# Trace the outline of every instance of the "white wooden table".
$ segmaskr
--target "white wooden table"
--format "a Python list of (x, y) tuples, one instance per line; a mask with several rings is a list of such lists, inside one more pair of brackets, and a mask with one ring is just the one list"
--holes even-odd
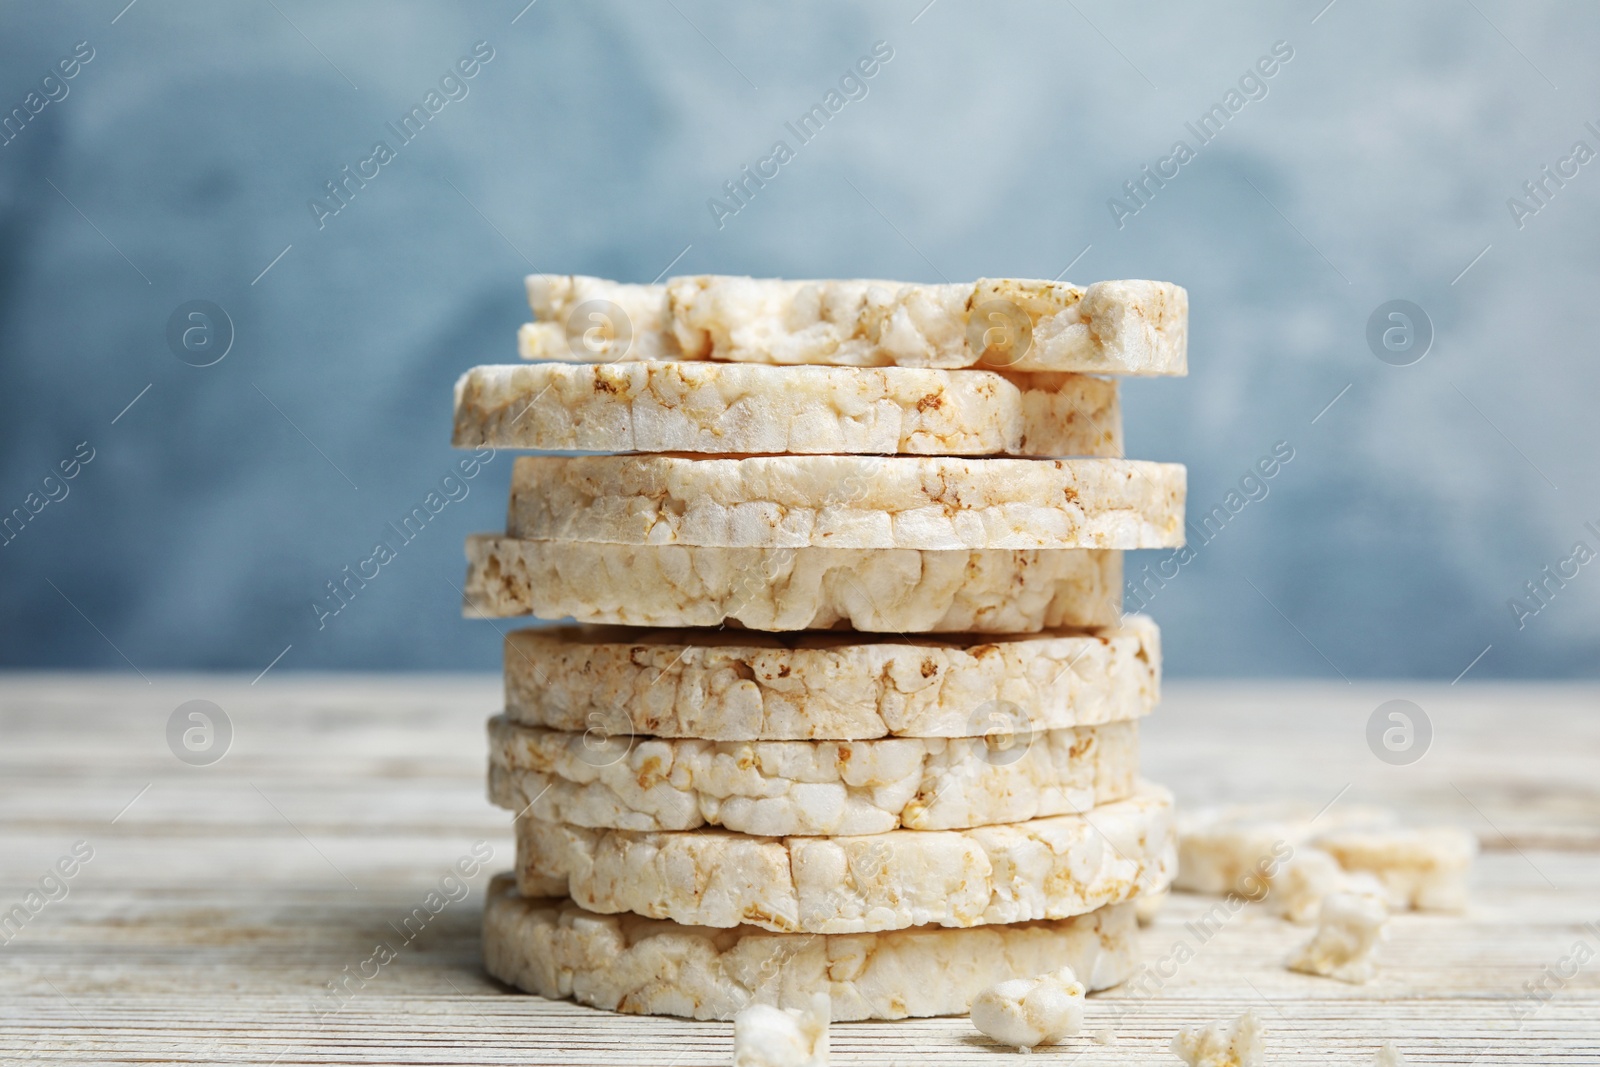
[[(149, 1063), (617, 1064), (690, 1067), (731, 1063), (731, 1026), (615, 1015), (513, 993), (482, 975), (477, 938), (484, 874), (464, 899), (448, 904), (340, 1013), (323, 1016), (326, 984), (370, 957), (378, 941), (401, 944), (397, 927), (477, 839), (495, 848), (494, 869), (511, 864), (508, 816), (483, 800), (483, 719), (497, 706), (498, 680), (488, 677), (274, 676), (258, 683), (209, 676), (0, 675), (0, 915), (25, 902), (79, 841), (94, 855), (63, 883), (45, 882), (39, 908), (0, 949), (0, 1063)], [(1464, 917), (1399, 915), (1377, 981), (1361, 988), (1284, 972), (1279, 960), (1306, 932), (1248, 908), (1201, 945), (1185, 923), (1214, 902), (1178, 895), (1143, 937), (1147, 960), (1157, 960), (1184, 939), (1198, 952), (1151, 998), (1115, 991), (1090, 1003), (1089, 1026), (1116, 1025), (1116, 1045), (1080, 1041), (1031, 1056), (1029, 1063), (1178, 1063), (1164, 1048), (1177, 1027), (1258, 1009), (1270, 1028), (1270, 1062), (1368, 1064), (1381, 1040), (1395, 1040), (1412, 1063), (1600, 1063), (1600, 688), (1519, 686), (1174, 684), (1145, 733), (1147, 774), (1174, 787), (1183, 803), (1278, 797), (1396, 804), (1409, 818), (1460, 822), (1481, 836), (1472, 912)], [(993, 1064), (1024, 1061), (983, 1041), (963, 1018), (835, 1026), (834, 1064)], [(1417, 701), (1435, 726), (1431, 751), (1413, 766), (1388, 766), (1367, 750), (1365, 722), (1377, 704), (1397, 696)], [(167, 746), (168, 716), (193, 698), (224, 708), (235, 733), (225, 758), (207, 767), (181, 763)], [(1543, 978), (1552, 995), (1529, 1018), (1518, 1020), (1525, 985), (1558, 970), (1581, 942), (1595, 956), (1565, 979)]]

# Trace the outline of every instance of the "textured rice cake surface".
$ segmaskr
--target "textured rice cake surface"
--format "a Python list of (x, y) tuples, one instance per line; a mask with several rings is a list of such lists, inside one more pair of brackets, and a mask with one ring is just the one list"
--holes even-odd
[(1135, 721), (1049, 731), (998, 734), (992, 737), (834, 741), (719, 742), (556, 731), (521, 726), (499, 717), (490, 720), (490, 799), (499, 806), (536, 819), (586, 827), (637, 830), (688, 830), (710, 825), (761, 836), (877, 834), (900, 828), (924, 830), (958, 829), (1077, 812), (1131, 796), (1136, 786), (1139, 730)]
[(665, 291), (663, 285), (620, 283), (588, 276), (528, 275), (525, 280), (528, 301), (537, 323), (523, 326), (518, 338), (523, 358), (607, 363), (624, 359), (647, 360), (679, 358), (678, 347), (666, 315)]
[(518, 722), (560, 730), (710, 739), (715, 741), (970, 737), (1005, 731), (1024, 733), (1123, 721), (1150, 713), (1159, 698), (1161, 653), (1157, 626), (1149, 617), (1132, 615), (1119, 626), (1089, 631), (982, 637), (912, 638), (833, 633), (790, 635), (570, 627), (513, 631), (505, 637), (505, 714)]
[(509, 985), (550, 998), (565, 998), (612, 1011), (726, 1021), (753, 1003), (788, 1008), (809, 1008), (814, 991), (828, 992), (834, 1022), (963, 1014), (981, 990), (1003, 979), (1068, 966), (1091, 991), (1123, 982), (1134, 970), (1136, 931), (1131, 905), (1115, 905), (1073, 918), (956, 930), (924, 927), (880, 933), (819, 935), (775, 933), (749, 926), (722, 929), (688, 926), (630, 915), (599, 915), (562, 900), (523, 898), (509, 876), (499, 876), (490, 885), (484, 911), (483, 959), (490, 974)]
[(457, 446), (612, 452), (813, 453), (925, 454), (930, 455), (1121, 456), (1123, 438), (1116, 382), (1066, 373), (1005, 374), (971, 370), (799, 367), (673, 362), (631, 362), (599, 365), (543, 364), (475, 367), (456, 386), (454, 442)]
[[(621, 285), (583, 276), (532, 275), (527, 280), (530, 304), (538, 321), (523, 328), (518, 342), (523, 359), (607, 361), (661, 358), (765, 363), (949, 368), (986, 367), (1128, 375), (1180, 375), (1186, 372), (1188, 298), (1185, 289), (1169, 283), (1139, 280), (1097, 282), (1086, 287), (1050, 280), (982, 279), (975, 283), (916, 284), (870, 280), (788, 280), (722, 276), (679, 276), (660, 286)], [(594, 302), (610, 300), (613, 311), (597, 318)]]
[(517, 821), (517, 869), (520, 889), (526, 896), (567, 896), (586, 909), (607, 913), (627, 912), (694, 925), (730, 927), (748, 924), (783, 932), (860, 933), (927, 925), (962, 927), (1069, 917), (1165, 888), (1176, 860), (1171, 795), (1148, 783), (1132, 798), (1095, 808), (1093, 816), (1063, 815), (1010, 824), (946, 831), (898, 830), (856, 837), (758, 837), (719, 830), (656, 832), (589, 829), (524, 817)]
[(955, 550), (1042, 549), (1135, 549), (1177, 547), (1184, 543), (1185, 468), (1181, 465), (1114, 459), (1033, 459), (882, 456), (764, 456), (716, 459), (668, 455), (522, 457), (515, 461), (507, 532), (510, 536), (538, 540), (744, 548), (831, 548)]
[(464, 612), (470, 617), (534, 616), (590, 623), (666, 627), (714, 627), (734, 624), (752, 629), (776, 631), (829, 628), (845, 624), (856, 630), (907, 634), (917, 632), (1032, 633), (1048, 627), (1097, 627), (1117, 624), (1121, 603), (1121, 553), (1101, 550), (1001, 550), (945, 551), (809, 548), (779, 549), (617, 545), (591, 542), (535, 541), (476, 534), (468, 538)]

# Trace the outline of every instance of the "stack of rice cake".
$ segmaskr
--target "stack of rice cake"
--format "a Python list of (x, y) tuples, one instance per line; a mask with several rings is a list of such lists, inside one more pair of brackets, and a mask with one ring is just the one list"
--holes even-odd
[(1134, 972), (1134, 899), (1164, 891), (1176, 867), (1171, 794), (1137, 777), (1138, 723), (1159, 698), (1159, 632), (1147, 618), (1121, 615), (1122, 551), (1183, 544), (1184, 468), (1123, 459), (1116, 376), (1185, 373), (1187, 293), (1163, 282), (935, 284), (698, 277), (635, 286), (582, 277), (532, 276), (526, 281), (535, 319), (518, 337), (525, 365), (475, 367), (456, 387), (456, 445), (607, 454), (526, 456), (515, 461), (507, 532), (468, 539), (467, 614), (572, 619), (580, 625), (514, 631), (505, 640), (506, 708), (490, 722), (490, 797), (516, 814), (517, 870), (493, 881), (485, 911), (484, 952), (491, 974), (528, 991), (620, 1011), (725, 1020), (753, 1002), (800, 1008), (826, 990), (835, 1021), (962, 1013), (987, 984), (1069, 965), (1090, 990), (1114, 985)]

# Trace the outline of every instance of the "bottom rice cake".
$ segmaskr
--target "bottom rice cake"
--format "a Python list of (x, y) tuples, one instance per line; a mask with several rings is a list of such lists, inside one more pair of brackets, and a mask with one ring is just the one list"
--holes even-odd
[(748, 924), (779, 932), (862, 933), (930, 925), (961, 927), (1070, 917), (1166, 888), (1176, 868), (1176, 840), (1171, 793), (1143, 782), (1134, 796), (1083, 813), (959, 830), (905, 830), (849, 837), (760, 837), (723, 830), (643, 831), (586, 828), (524, 816), (516, 821), (518, 889), (526, 896), (568, 897), (587, 910), (608, 913), (628, 912), (698, 926), (733, 927)]
[(942, 830), (1021, 821), (1091, 809), (1132, 795), (1138, 778), (1138, 723), (1131, 721), (1032, 733), (1024, 729), (987, 737), (834, 741), (719, 742), (542, 730), (497, 717), (490, 720), (490, 800), (497, 805), (540, 820), (590, 827), (641, 830), (689, 830), (708, 825), (762, 836), (878, 834), (896, 829)]
[(626, 915), (603, 915), (587, 911), (568, 900), (520, 896), (510, 875), (492, 880), (484, 910), (483, 953), (489, 975), (527, 992), (621, 1012), (726, 1021), (754, 1003), (784, 1008), (809, 1007), (814, 992), (829, 994), (833, 1022), (965, 1014), (974, 998), (994, 982), (1067, 966), (1089, 990), (1105, 989), (1124, 981), (1135, 970), (1137, 929), (1131, 904), (1117, 904), (1071, 918), (956, 929), (921, 927), (878, 933), (820, 935), (771, 932), (746, 925), (722, 930)]
[(1122, 562), (1120, 551), (1087, 549), (966, 550), (702, 547), (529, 540), (493, 535), (468, 537), (464, 613), (470, 617), (533, 616), (590, 623), (670, 627), (740, 626), (773, 632), (846, 626), (859, 631), (1029, 633), (1049, 627), (1114, 626), (1120, 621)]

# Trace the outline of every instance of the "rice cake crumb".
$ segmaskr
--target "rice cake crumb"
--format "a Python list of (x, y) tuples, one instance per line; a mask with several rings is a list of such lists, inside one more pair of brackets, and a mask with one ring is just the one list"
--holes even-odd
[(1357, 892), (1387, 897), (1385, 887), (1373, 876), (1363, 872), (1353, 873), (1346, 871), (1330, 853), (1318, 848), (1301, 847), (1282, 866), (1271, 879), (1271, 888), (1265, 902), (1272, 911), (1291, 922), (1310, 923), (1316, 920), (1322, 902), (1330, 893)]
[(979, 1031), (1001, 1043), (1025, 1051), (1040, 1045), (1054, 1044), (1078, 1033), (1082, 1025), (1085, 990), (1068, 966), (1055, 971), (1029, 978), (1012, 979), (995, 984), (978, 995), (970, 1010), (971, 1021)]
[(1346, 870), (1369, 872), (1385, 885), (1394, 906), (1459, 913), (1466, 908), (1468, 874), (1479, 847), (1474, 835), (1457, 827), (1438, 826), (1421, 828), (1353, 829), (1330, 833), (1318, 839), (1319, 846), (1332, 854)]
[(828, 1060), (828, 1028), (830, 1017), (830, 996), (824, 992), (813, 993), (810, 1006), (803, 1009), (786, 1009), (764, 1004), (752, 1004), (734, 1017), (734, 1046), (733, 1067), (826, 1067)]
[(1264, 1030), (1253, 1010), (1231, 1021), (1218, 1021), (1208, 1025), (1183, 1028), (1173, 1039), (1170, 1049), (1190, 1067), (1257, 1067), (1264, 1062)]
[(1286, 965), (1292, 971), (1333, 978), (1352, 984), (1362, 984), (1371, 980), (1376, 971), (1376, 953), (1379, 942), (1386, 934), (1385, 926), (1389, 916), (1388, 909), (1380, 897), (1358, 893), (1333, 893), (1322, 900), (1317, 930), (1309, 941), (1291, 954)]

